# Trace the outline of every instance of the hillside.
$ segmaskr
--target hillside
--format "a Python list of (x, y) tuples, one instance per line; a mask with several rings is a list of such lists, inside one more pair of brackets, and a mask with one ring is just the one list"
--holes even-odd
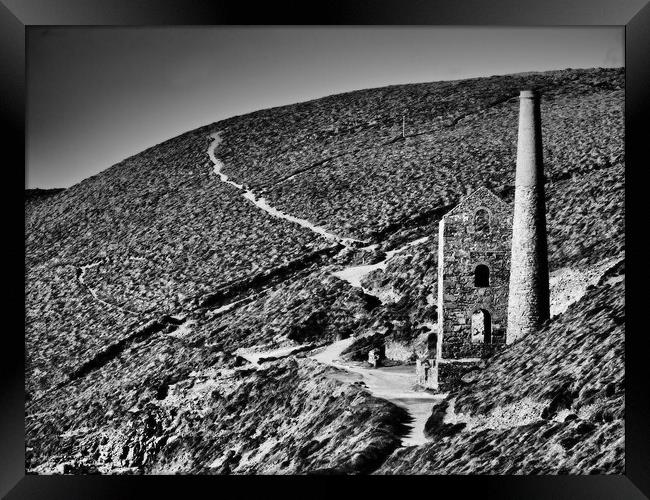
[[(298, 354), (259, 371), (235, 352), (290, 346), (310, 349), (349, 335), (381, 334), (406, 361), (412, 345), (435, 319), (437, 220), (464, 195), (483, 184), (511, 202), (514, 173), (519, 88), (532, 85), (541, 88), (550, 264), (558, 279), (556, 301), (569, 303), (559, 294), (565, 280), (579, 274), (580, 290), (599, 278), (607, 263), (624, 256), (623, 69), (558, 71), (368, 89), (235, 117), (202, 127), (150, 148), (70, 188), (26, 204), (26, 359), (28, 471), (48, 472), (64, 461), (115, 472), (200, 471), (232, 449), (232, 456), (270, 451), (276, 458), (245, 466), (232, 463), (224, 471), (308, 472), (323, 469), (345, 472), (371, 472), (399, 445), (400, 430), (408, 419), (398, 407), (374, 398), (362, 388), (331, 379), (331, 373)], [(334, 434), (312, 458), (279, 467), (292, 454), (266, 442), (246, 424), (294, 441), (296, 449)], [(341, 238), (330, 238), (259, 208), (262, 194), (268, 206), (327, 229)], [(355, 286), (331, 274), (348, 266), (382, 264)], [(160, 439), (143, 460), (122, 459), (117, 445), (142, 452), (143, 440)], [(222, 181), (209, 154), (214, 132), (222, 139), (213, 152), (231, 181), (242, 189)], [(247, 423), (241, 422), (241, 399), (250, 391), (272, 392), (273, 397), (247, 399)], [(197, 393), (209, 386), (224, 394), (224, 399), (196, 402)], [(318, 411), (303, 407), (294, 413), (292, 391), (300, 391)], [(274, 413), (277, 430), (270, 431), (256, 415)], [(298, 420), (304, 432), (295, 435), (281, 422)], [(549, 370), (566, 360), (554, 358), (542, 362)], [(172, 435), (182, 436), (183, 446), (166, 444)], [(406, 137), (401, 138), (401, 115), (406, 109)], [(335, 430), (356, 425), (354, 436)], [(248, 188), (256, 197), (256, 205), (243, 196)], [(204, 422), (205, 415), (218, 415), (219, 423)], [(363, 411), (340, 414), (359, 403)], [(351, 453), (370, 458), (351, 462)], [(220, 420), (238, 426), (229, 431)]]
[[(75, 389), (74, 405), (66, 409), (64, 422), (51, 422), (45, 427), (34, 426), (33, 431), (44, 437), (49, 434), (46, 446), (28, 453), (28, 465), (36, 465), (34, 472), (163, 474), (184, 473), (207, 474), (240, 473), (361, 473), (373, 471), (398, 444), (406, 419), (403, 409), (372, 397), (358, 386), (343, 384), (326, 376), (330, 370), (314, 363), (287, 361), (256, 369), (237, 358), (203, 346), (181, 349), (182, 341), (157, 338), (155, 349), (159, 363), (151, 363), (147, 346), (132, 352), (110, 379), (94, 373)], [(208, 369), (181, 373), (195, 362), (207, 363)], [(165, 379), (170, 368), (179, 371), (179, 380)], [(98, 401), (106, 401), (111, 409), (107, 414), (98, 409)], [(180, 359), (172, 353), (176, 350), (184, 350), (189, 359)], [(118, 383), (122, 391), (114, 392)]]

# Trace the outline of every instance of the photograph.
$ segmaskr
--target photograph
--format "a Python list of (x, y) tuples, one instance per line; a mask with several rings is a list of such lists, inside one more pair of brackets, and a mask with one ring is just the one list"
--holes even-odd
[(26, 29), (24, 254), (25, 306), (25, 474), (39, 475), (625, 475), (625, 145), (625, 26), (33, 26)]

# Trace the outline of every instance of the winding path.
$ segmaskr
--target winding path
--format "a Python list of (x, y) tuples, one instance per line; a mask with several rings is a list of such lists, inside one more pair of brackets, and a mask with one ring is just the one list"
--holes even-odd
[(266, 200), (262, 197), (257, 197), (253, 191), (245, 188), (245, 186), (232, 181), (223, 171), (224, 166), (223, 162), (216, 157), (215, 151), (222, 141), (220, 132), (216, 132), (210, 135), (212, 141), (208, 150), (208, 155), (214, 166), (213, 172), (220, 177), (221, 181), (230, 185), (243, 192), (242, 196), (251, 202), (260, 209), (277, 218), (283, 219), (301, 226), (327, 239), (336, 241), (347, 246), (357, 243), (364, 243), (359, 240), (345, 237), (329, 232), (324, 228), (313, 224), (307, 220), (299, 218), (283, 212), (268, 204)]
[[(366, 294), (376, 296), (372, 291), (363, 287), (361, 283), (365, 276), (378, 269), (385, 270), (388, 263), (394, 256), (403, 252), (414, 246), (421, 244), (429, 240), (429, 235), (412, 241), (401, 247), (387, 252), (384, 259), (374, 264), (351, 266), (332, 273), (333, 276), (348, 282), (351, 286), (361, 288)], [(371, 249), (371, 247), (366, 247), (362, 249)]]
[[(363, 381), (370, 392), (376, 397), (387, 400), (405, 409), (413, 419), (410, 425), (410, 430), (402, 439), (402, 446), (411, 446), (424, 444), (427, 440), (424, 435), (424, 427), (435, 402), (442, 400), (447, 394), (434, 394), (415, 390), (416, 382), (415, 366), (384, 367), (372, 369), (350, 364), (345, 364), (339, 359), (341, 354), (356, 339), (351, 337), (330, 344), (310, 358), (315, 361), (344, 370), (349, 374), (350, 380)], [(214, 166), (213, 170), (223, 183), (228, 184), (242, 192), (242, 196), (259, 208), (274, 217), (283, 219), (306, 228), (327, 239), (336, 241), (346, 246), (363, 242), (335, 234), (306, 220), (285, 213), (268, 204), (264, 198), (256, 196), (253, 191), (233, 181), (223, 171), (224, 163), (216, 157), (216, 150), (222, 140), (219, 131), (210, 135), (211, 141), (207, 154)], [(353, 286), (362, 288), (361, 281), (366, 275), (377, 269), (385, 269), (387, 262), (395, 256), (411, 247), (426, 242), (430, 237), (424, 237), (409, 243), (397, 249), (387, 252), (385, 257), (381, 262), (370, 265), (352, 266), (332, 274), (348, 282)], [(238, 354), (244, 357), (257, 367), (261, 359), (267, 357), (276, 358), (289, 356), (296, 351), (295, 347), (286, 347), (264, 352), (256, 352), (247, 349), (239, 350)], [(370, 250), (377, 245), (371, 245), (360, 250)]]
[(424, 432), (424, 426), (431, 413), (432, 408), (435, 403), (445, 398), (446, 394), (432, 394), (428, 392), (415, 390), (416, 376), (414, 366), (403, 366), (374, 368), (366, 368), (361, 366), (346, 364), (339, 359), (342, 352), (354, 342), (355, 338), (351, 337), (331, 344), (310, 358), (315, 361), (344, 370), (352, 374), (354, 379), (363, 381), (373, 396), (385, 399), (401, 407), (405, 408), (413, 419), (410, 425), (411, 429), (402, 439), (402, 446), (412, 446), (421, 445), (427, 442)]

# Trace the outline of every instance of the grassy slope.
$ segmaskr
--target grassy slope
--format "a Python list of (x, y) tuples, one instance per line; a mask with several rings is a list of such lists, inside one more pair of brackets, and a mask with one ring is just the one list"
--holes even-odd
[[(326, 246), (310, 233), (267, 216), (222, 183), (212, 174), (207, 155), (209, 129), (205, 128), (178, 137), (135, 156), (50, 198), (48, 203), (26, 207), (26, 338), (28, 355), (27, 372), (28, 387), (45, 387), (62, 379), (66, 371), (94, 352), (115, 341), (156, 313), (176, 311), (182, 299), (213, 291), (218, 285), (259, 272), (255, 268), (271, 268), (300, 257), (311, 249)], [(100, 267), (88, 269), (84, 280), (96, 290), (103, 300), (136, 312), (129, 314), (93, 300), (77, 280), (80, 266), (100, 262)], [(39, 370), (40, 384), (35, 384), (34, 370)]]
[[(136, 327), (164, 313), (187, 311), (189, 300), (241, 278), (245, 280), (331, 244), (315, 238), (310, 232), (266, 216), (213, 176), (207, 156), (208, 134), (215, 130), (223, 131), (224, 142), (217, 152), (234, 180), (251, 184), (282, 209), (345, 233), (373, 236), (388, 248), (435, 228), (435, 210), (455, 200), (476, 185), (488, 185), (508, 198), (513, 174), (517, 100), (505, 100), (526, 82), (538, 83), (546, 89), (543, 103), (551, 264), (554, 268), (621, 254), (624, 248), (622, 138), (623, 73), (619, 70), (574, 71), (401, 86), (355, 92), (228, 119), (160, 144), (38, 204), (26, 203), (26, 325), (28, 405), (28, 446), (34, 448), (33, 466), (55, 451), (59, 433), (46, 431), (48, 425), (64, 426), (69, 431), (85, 427), (66, 408), (85, 408), (80, 415), (97, 414), (97, 427), (87, 433), (95, 436), (106, 411), (124, 412), (166, 380), (184, 380), (195, 367), (211, 367), (209, 345), (219, 350), (280, 341), (291, 334), (300, 341), (332, 339), (337, 332), (353, 330), (372, 318), (366, 299), (336, 280), (325, 278), (327, 259), (314, 264), (307, 275), (275, 286), (242, 308), (218, 317), (192, 313), (194, 324), (182, 343), (160, 332), (120, 352), (86, 376), (44, 396), (42, 391), (64, 380), (80, 366), (133, 333)], [(423, 310), (428, 291), (435, 291), (435, 265), (423, 246), (389, 266), (389, 280), (402, 291), (418, 290), (408, 308)], [(398, 135), (395, 117), (404, 104), (410, 109), (407, 134), (421, 134), (382, 147)], [(129, 358), (142, 346), (150, 346), (135, 358), (151, 372), (135, 379), (122, 372), (133, 369)], [(109, 306), (93, 299), (79, 281), (79, 266), (95, 262), (101, 264), (84, 272), (84, 280)], [(106, 397), (93, 399), (91, 387), (98, 380), (107, 380)], [(425, 216), (411, 229), (402, 229), (404, 220), (416, 215)], [(342, 155), (318, 168), (308, 168), (335, 155)], [(292, 181), (279, 182), (297, 171), (304, 171)]]
[[(578, 173), (622, 161), (623, 105), (623, 73), (619, 70), (574, 70), (389, 87), (360, 91), (301, 104), (289, 110), (282, 108), (251, 114), (241, 121), (224, 123), (224, 145), (220, 153), (231, 174), (254, 185), (266, 188), (273, 203), (301, 216), (309, 217), (343, 231), (347, 229), (361, 236), (380, 230), (388, 223), (437, 207), (457, 202), (461, 195), (483, 185), (498, 191), (513, 182), (517, 132), (518, 88), (530, 85), (540, 86), (543, 93), (542, 110), (547, 175), (552, 178), (571, 172)], [(292, 181), (277, 184), (278, 180), (332, 157), (323, 167), (307, 170)], [(407, 139), (395, 141), (401, 132), (401, 111), (407, 109)], [(270, 121), (277, 132), (271, 137), (261, 133)], [(338, 133), (330, 130), (334, 126), (340, 127)]]
[(168, 336), (154, 339), (129, 351), (128, 356), (112, 362), (112, 369), (94, 373), (68, 386), (65, 391), (52, 397), (65, 397), (72, 402), (36, 419), (27, 419), (31, 447), (27, 454), (27, 470), (38, 473), (66, 472), (81, 473), (97, 470), (103, 473), (299, 473), (325, 471), (340, 473), (367, 473), (375, 469), (398, 445), (408, 419), (404, 411), (393, 404), (373, 397), (359, 387), (337, 381), (327, 375), (334, 370), (305, 359), (284, 361), (256, 370), (240, 358), (234, 358), (212, 347), (192, 346), (182, 339)]

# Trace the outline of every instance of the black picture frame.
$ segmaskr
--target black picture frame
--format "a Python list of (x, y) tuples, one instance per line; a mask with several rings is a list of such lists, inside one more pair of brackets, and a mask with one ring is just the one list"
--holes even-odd
[[(251, 491), (251, 486), (269, 495), (331, 496), (351, 491), (353, 486), (363, 486), (363, 496), (377, 492), (412, 495), (522, 499), (561, 498), (573, 499), (650, 498), (650, 405), (648, 397), (646, 364), (647, 328), (642, 328), (645, 271), (642, 261), (642, 231), (635, 231), (632, 214), (645, 214), (647, 210), (643, 205), (643, 171), (648, 169), (644, 148), (648, 137), (644, 127), (649, 112), (650, 77), (650, 7), (645, 0), (555, 0), (544, 2), (525, 0), (451, 0), (423, 2), (402, 0), (332, 1), (316, 5), (306, 2), (299, 6), (275, 2), (257, 6), (242, 2), (192, 0), (0, 0), (0, 122), (3, 128), (3, 201), (5, 205), (5, 249), (9, 249), (6, 265), (3, 303), (6, 309), (0, 362), (0, 494), (9, 498), (86, 498), (179, 497), (198, 487), (227, 498), (249, 498), (263, 493)], [(24, 336), (24, 296), (16, 292), (24, 281), (24, 268), (17, 264), (23, 254), (24, 220), (17, 213), (17, 203), (23, 203), (24, 177), (19, 166), (25, 162), (25, 38), (30, 26), (53, 26), (220, 25), (224, 24), (385, 25), (479, 25), (524, 26), (612, 25), (625, 26), (626, 104), (626, 266), (632, 266), (626, 282), (626, 474), (617, 476), (439, 476), (352, 478), (292, 477), (183, 477), (25, 476), (24, 463)]]

